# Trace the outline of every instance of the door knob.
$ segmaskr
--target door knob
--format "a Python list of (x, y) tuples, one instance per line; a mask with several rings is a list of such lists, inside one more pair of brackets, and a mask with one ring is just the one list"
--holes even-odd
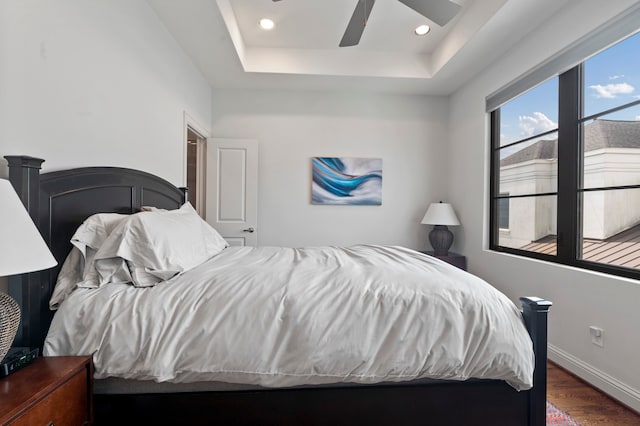
[(243, 229), (243, 232), (252, 233), (256, 230), (252, 227), (250, 227), (246, 229)]

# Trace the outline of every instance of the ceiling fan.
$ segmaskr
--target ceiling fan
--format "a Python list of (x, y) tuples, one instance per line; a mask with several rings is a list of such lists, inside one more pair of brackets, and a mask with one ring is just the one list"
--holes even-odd
[[(404, 4), (442, 27), (451, 20), (456, 14), (461, 6), (448, 0), (397, 0)], [(339, 45), (341, 47), (354, 46), (358, 44), (363, 32), (374, 4), (376, 0), (359, 0), (349, 22)], [(275, 2), (282, 0), (272, 0)]]

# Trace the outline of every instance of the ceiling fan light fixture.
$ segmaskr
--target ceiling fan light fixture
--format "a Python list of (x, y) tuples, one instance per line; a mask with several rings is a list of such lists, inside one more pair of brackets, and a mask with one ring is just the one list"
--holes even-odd
[(273, 20), (266, 18), (264, 18), (259, 21), (259, 26), (264, 30), (270, 30), (274, 28), (275, 24)]
[(421, 25), (419, 25), (419, 26), (415, 28), (414, 33), (419, 36), (422, 36), (427, 34), (430, 30), (430, 26), (425, 24)]
[[(398, 0), (399, 2), (412, 9), (430, 21), (440, 26), (444, 26), (457, 14), (461, 7), (460, 5), (449, 0)], [(358, 45), (361, 37), (367, 24), (368, 18), (375, 3), (375, 0), (358, 0), (357, 4), (341, 40), (338, 47), (346, 47)], [(429, 32), (429, 27), (425, 25), (418, 29), (414, 30), (417, 35), (423, 35)]]

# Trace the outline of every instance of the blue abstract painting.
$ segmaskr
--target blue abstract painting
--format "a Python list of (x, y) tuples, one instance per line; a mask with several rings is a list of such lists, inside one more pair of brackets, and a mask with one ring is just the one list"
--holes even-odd
[(381, 205), (382, 191), (382, 159), (337, 157), (312, 157), (312, 204), (353, 205)]

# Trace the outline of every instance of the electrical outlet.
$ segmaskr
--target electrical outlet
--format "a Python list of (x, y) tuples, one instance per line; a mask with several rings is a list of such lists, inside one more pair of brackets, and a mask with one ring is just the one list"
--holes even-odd
[(593, 344), (600, 347), (604, 347), (604, 342), (603, 338), (604, 330), (601, 328), (595, 326), (591, 326), (589, 327), (591, 338), (591, 340)]

